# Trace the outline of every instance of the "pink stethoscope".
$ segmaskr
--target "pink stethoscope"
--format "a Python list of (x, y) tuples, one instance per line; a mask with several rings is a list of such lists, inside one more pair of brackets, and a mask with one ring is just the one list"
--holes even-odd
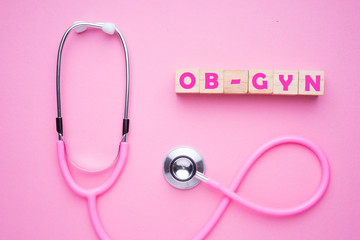
[[(57, 93), (57, 111), (56, 126), (58, 134), (57, 148), (59, 165), (64, 178), (68, 185), (76, 194), (87, 199), (91, 222), (98, 237), (103, 240), (111, 239), (106, 232), (99, 217), (97, 206), (97, 197), (108, 191), (114, 184), (119, 177), (126, 163), (128, 152), (128, 144), (126, 141), (126, 136), (129, 130), (128, 108), (129, 98), (129, 60), (128, 53), (125, 41), (120, 31), (111, 23), (97, 23), (77, 22), (65, 31), (60, 44), (57, 59), (56, 85)], [(72, 29), (79, 33), (85, 31), (87, 27), (98, 28), (111, 35), (116, 32), (120, 38), (125, 52), (126, 76), (125, 104), (123, 126), (123, 133), (115, 163), (114, 169), (107, 181), (98, 187), (91, 189), (85, 189), (79, 186), (72, 177), (68, 167), (66, 150), (63, 138), (63, 130), (61, 112), (60, 87), (60, 75), (61, 55), (65, 40)], [(202, 181), (211, 187), (221, 192), (225, 195), (213, 215), (193, 239), (204, 239), (210, 233), (225, 211), (231, 200), (247, 207), (261, 213), (276, 216), (287, 216), (297, 214), (307, 210), (316, 204), (323, 196), (328, 186), (330, 177), (330, 167), (326, 156), (319, 146), (307, 139), (296, 136), (286, 136), (274, 139), (265, 144), (252, 154), (245, 163), (243, 168), (238, 172), (229, 188), (224, 187), (217, 182), (205, 176), (204, 173), (205, 169), (204, 162), (200, 154), (192, 148), (185, 147), (181, 147), (174, 149), (166, 156), (163, 167), (165, 179), (173, 186), (180, 189), (188, 189), (194, 187)], [(299, 144), (311, 150), (317, 157), (320, 163), (322, 173), (320, 183), (316, 191), (311, 198), (299, 205), (294, 207), (282, 209), (275, 209), (261, 206), (245, 199), (235, 193), (245, 176), (256, 161), (267, 151), (279, 145), (288, 143)]]

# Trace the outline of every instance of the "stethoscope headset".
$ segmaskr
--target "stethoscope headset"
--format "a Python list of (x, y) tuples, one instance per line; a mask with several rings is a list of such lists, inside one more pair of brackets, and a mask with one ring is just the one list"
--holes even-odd
[[(66, 30), (61, 40), (58, 52), (57, 61), (56, 79), (57, 101), (57, 110), (56, 127), (58, 134), (57, 148), (59, 165), (64, 178), (68, 185), (76, 194), (87, 199), (90, 218), (95, 231), (100, 239), (105, 240), (110, 239), (105, 230), (99, 217), (97, 206), (97, 197), (108, 191), (114, 184), (120, 175), (126, 163), (128, 152), (128, 145), (126, 137), (128, 133), (129, 129), (128, 109), (129, 103), (129, 59), (127, 47), (121, 32), (117, 29), (113, 23), (100, 23), (74, 22), (76, 23)], [(65, 41), (68, 35), (73, 29), (79, 33), (85, 31), (87, 27), (101, 29), (106, 33), (112, 35), (116, 32), (120, 39), (123, 47), (125, 56), (126, 74), (125, 103), (123, 125), (123, 133), (119, 148), (118, 154), (115, 160), (115, 166), (109, 178), (101, 185), (92, 189), (85, 189), (79, 186), (72, 177), (68, 167), (66, 150), (63, 135), (63, 128), (61, 111), (60, 82), (61, 55)], [(330, 177), (330, 168), (326, 155), (316, 144), (309, 140), (298, 136), (286, 136), (274, 139), (263, 145), (252, 154), (245, 163), (243, 168), (239, 170), (232, 183), (229, 188), (225, 187), (204, 175), (205, 169), (204, 161), (200, 154), (194, 149), (187, 147), (182, 147), (176, 148), (169, 152), (165, 159), (163, 166), (163, 172), (166, 180), (173, 186), (180, 189), (187, 189), (195, 187), (202, 181), (211, 187), (223, 193), (224, 197), (210, 219), (193, 239), (203, 239), (210, 233), (225, 211), (231, 200), (256, 211), (262, 213), (275, 216), (287, 216), (297, 214), (307, 210), (316, 204), (323, 196), (327, 188)], [(288, 143), (299, 144), (311, 150), (318, 157), (322, 172), (320, 183), (313, 196), (304, 202), (296, 206), (283, 209), (275, 209), (259, 205), (251, 202), (243, 198), (235, 193), (246, 175), (256, 161), (267, 151), (279, 145)]]

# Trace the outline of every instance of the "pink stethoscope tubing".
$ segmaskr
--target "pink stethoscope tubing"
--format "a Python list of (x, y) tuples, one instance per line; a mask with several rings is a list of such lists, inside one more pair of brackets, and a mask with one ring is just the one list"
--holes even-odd
[[(203, 239), (209, 234), (223, 215), (231, 200), (233, 200), (238, 203), (258, 212), (275, 216), (286, 216), (298, 214), (309, 209), (319, 201), (325, 193), (329, 183), (330, 177), (330, 168), (328, 160), (325, 154), (319, 146), (307, 139), (296, 136), (284, 136), (272, 140), (258, 148), (248, 159), (242, 168), (238, 172), (229, 188), (224, 187), (215, 181), (205, 177), (200, 177), (198, 178), (210, 186), (222, 192), (225, 196), (222, 200), (213, 214), (197, 235), (193, 238), (194, 240)], [(269, 150), (281, 144), (288, 144), (293, 143), (301, 145), (311, 150), (317, 157), (320, 163), (322, 173), (320, 183), (316, 191), (311, 198), (299, 205), (294, 207), (283, 209), (275, 209), (264, 207), (248, 201), (235, 193), (248, 172), (257, 160), (265, 153)]]
[(69, 170), (66, 158), (66, 153), (64, 141), (60, 140), (57, 143), (57, 147), (58, 159), (61, 171), (64, 178), (69, 187), (77, 194), (82, 197), (86, 198), (88, 202), (88, 208), (90, 216), (91, 221), (95, 231), (99, 238), (103, 240), (109, 240), (111, 239), (107, 234), (102, 224), (98, 213), (97, 204), (97, 197), (103, 194), (109, 190), (114, 184), (119, 177), (125, 165), (127, 159), (128, 153), (128, 142), (121, 142), (117, 161), (113, 171), (111, 175), (106, 182), (96, 188), (90, 189), (85, 189), (79, 186), (74, 180)]
[[(206, 238), (213, 229), (224, 213), (230, 202), (232, 200), (258, 212), (275, 216), (287, 216), (297, 214), (307, 210), (316, 204), (323, 196), (328, 186), (330, 177), (330, 169), (328, 161), (324, 152), (315, 144), (309, 140), (298, 136), (287, 136), (274, 139), (262, 146), (249, 157), (244, 166), (237, 174), (229, 188), (223, 187), (217, 182), (209, 178), (198, 178), (213, 188), (217, 189), (225, 195), (210, 219), (193, 239), (196, 240)], [(255, 162), (267, 151), (281, 144), (290, 144), (293, 143), (302, 145), (311, 150), (317, 157), (320, 163), (322, 173), (320, 183), (316, 191), (311, 198), (299, 205), (294, 207), (283, 209), (274, 209), (265, 207), (252, 203), (236, 194), (235, 192)], [(90, 218), (95, 231), (100, 239), (105, 240), (109, 240), (110, 238), (105, 231), (98, 214), (97, 203), (97, 197), (108, 191), (114, 184), (119, 177), (126, 163), (128, 152), (128, 143), (124, 142), (121, 143), (117, 162), (113, 171), (109, 179), (99, 187), (92, 189), (85, 189), (80, 187), (74, 180), (69, 170), (66, 157), (65, 143), (60, 139), (57, 143), (58, 157), (60, 168), (65, 180), (70, 188), (78, 195), (87, 199)]]

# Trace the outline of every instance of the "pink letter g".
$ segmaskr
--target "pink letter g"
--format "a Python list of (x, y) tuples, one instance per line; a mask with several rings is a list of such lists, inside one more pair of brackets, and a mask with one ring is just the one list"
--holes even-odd
[(258, 89), (267, 89), (267, 81), (263, 81), (262, 85), (260, 85), (257, 83), (257, 79), (260, 78), (261, 78), (265, 79), (266, 77), (267, 76), (263, 73), (258, 73), (254, 75), (252, 79), (252, 83), (255, 88)]

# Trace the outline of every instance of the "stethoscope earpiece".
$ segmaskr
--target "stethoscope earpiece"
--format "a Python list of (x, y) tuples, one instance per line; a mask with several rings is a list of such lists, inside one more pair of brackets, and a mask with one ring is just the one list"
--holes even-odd
[(204, 173), (205, 169), (204, 161), (200, 154), (195, 150), (191, 148), (187, 147), (178, 147), (169, 152), (166, 157), (164, 163), (163, 168), (165, 179), (174, 187), (180, 189), (189, 189), (194, 187), (200, 183), (200, 180), (196, 176)]

